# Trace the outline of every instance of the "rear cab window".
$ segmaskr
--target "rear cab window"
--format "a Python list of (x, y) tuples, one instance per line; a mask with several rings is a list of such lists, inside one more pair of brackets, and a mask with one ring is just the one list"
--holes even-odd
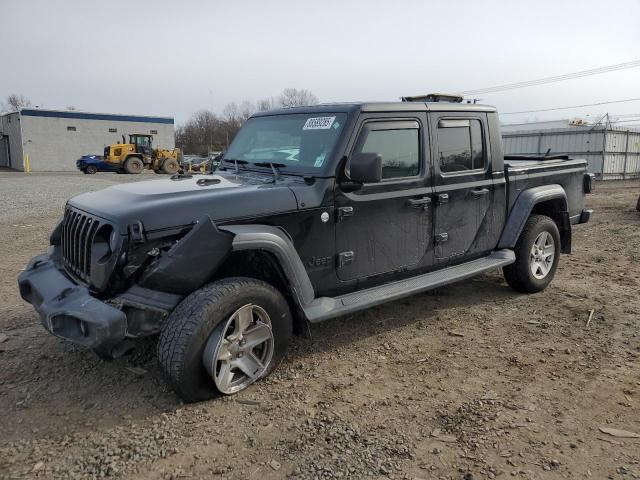
[(473, 118), (453, 118), (449, 119), (443, 118), (438, 121), (437, 132), (437, 159), (441, 174), (476, 172), (484, 170), (486, 166), (486, 156), (484, 150), (484, 144), (481, 120)]

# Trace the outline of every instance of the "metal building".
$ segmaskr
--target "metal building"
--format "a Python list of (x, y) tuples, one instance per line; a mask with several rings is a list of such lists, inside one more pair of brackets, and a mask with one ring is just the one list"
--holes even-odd
[(174, 119), (170, 117), (161, 117), (96, 113), (34, 109), (23, 109), (18, 112), (10, 113), (0, 116), (0, 166), (22, 171), (28, 166), (31, 171), (72, 171), (76, 169), (75, 162), (80, 156), (92, 154), (102, 155), (105, 146), (123, 141), (123, 134), (128, 142), (129, 134), (152, 134), (154, 147), (174, 149)]
[(606, 180), (611, 179), (627, 179), (640, 178), (640, 130), (634, 129), (621, 129), (611, 126), (596, 125), (553, 129), (546, 129), (511, 131), (502, 131), (504, 154), (545, 154), (549, 149), (551, 154), (567, 154), (575, 158), (583, 158), (588, 161), (589, 171), (595, 174), (598, 179)]

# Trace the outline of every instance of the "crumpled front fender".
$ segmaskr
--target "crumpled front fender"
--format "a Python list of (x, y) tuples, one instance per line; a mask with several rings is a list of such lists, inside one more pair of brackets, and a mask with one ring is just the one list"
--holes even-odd
[(196, 225), (181, 239), (167, 251), (152, 261), (145, 269), (137, 283), (141, 286), (148, 289), (185, 295), (197, 290), (210, 279), (232, 250), (233, 235), (219, 230), (208, 215), (201, 218)]

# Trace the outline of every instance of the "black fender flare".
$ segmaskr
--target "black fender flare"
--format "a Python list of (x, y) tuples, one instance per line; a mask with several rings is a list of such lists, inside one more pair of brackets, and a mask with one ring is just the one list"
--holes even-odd
[(567, 196), (563, 187), (558, 184), (551, 184), (528, 189), (519, 194), (515, 202), (508, 217), (500, 239), (498, 245), (498, 249), (513, 249), (523, 229), (526, 222), (535, 206), (536, 205), (546, 201), (559, 199), (563, 204), (563, 211), (566, 216), (567, 206)]
[(268, 225), (256, 224), (248, 225), (228, 225), (220, 226), (219, 229), (233, 234), (232, 251), (255, 250), (264, 250), (273, 254), (282, 268), (291, 288), (296, 303), (303, 309), (313, 301), (315, 297), (314, 290), (303, 263), (298, 254), (290, 238), (282, 229)]
[(273, 254), (283, 272), (290, 287), (295, 302), (303, 309), (315, 299), (315, 293), (305, 268), (291, 240), (283, 230), (273, 226), (257, 224), (217, 226), (209, 216), (203, 216), (194, 227), (167, 252), (150, 263), (139, 278), (138, 285), (144, 289), (166, 292), (181, 295), (186, 295), (199, 288), (211, 278), (229, 255), (234, 251), (262, 250)]

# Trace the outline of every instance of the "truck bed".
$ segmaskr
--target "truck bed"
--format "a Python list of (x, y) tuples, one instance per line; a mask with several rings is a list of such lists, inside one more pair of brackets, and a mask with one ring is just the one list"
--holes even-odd
[(561, 158), (526, 156), (505, 156), (504, 167), (507, 190), (508, 205), (510, 209), (522, 191), (540, 186), (556, 184), (562, 186), (567, 195), (568, 210), (570, 216), (578, 216), (584, 207), (583, 177), (587, 169), (587, 161), (583, 159), (571, 159), (566, 156), (557, 156)]

